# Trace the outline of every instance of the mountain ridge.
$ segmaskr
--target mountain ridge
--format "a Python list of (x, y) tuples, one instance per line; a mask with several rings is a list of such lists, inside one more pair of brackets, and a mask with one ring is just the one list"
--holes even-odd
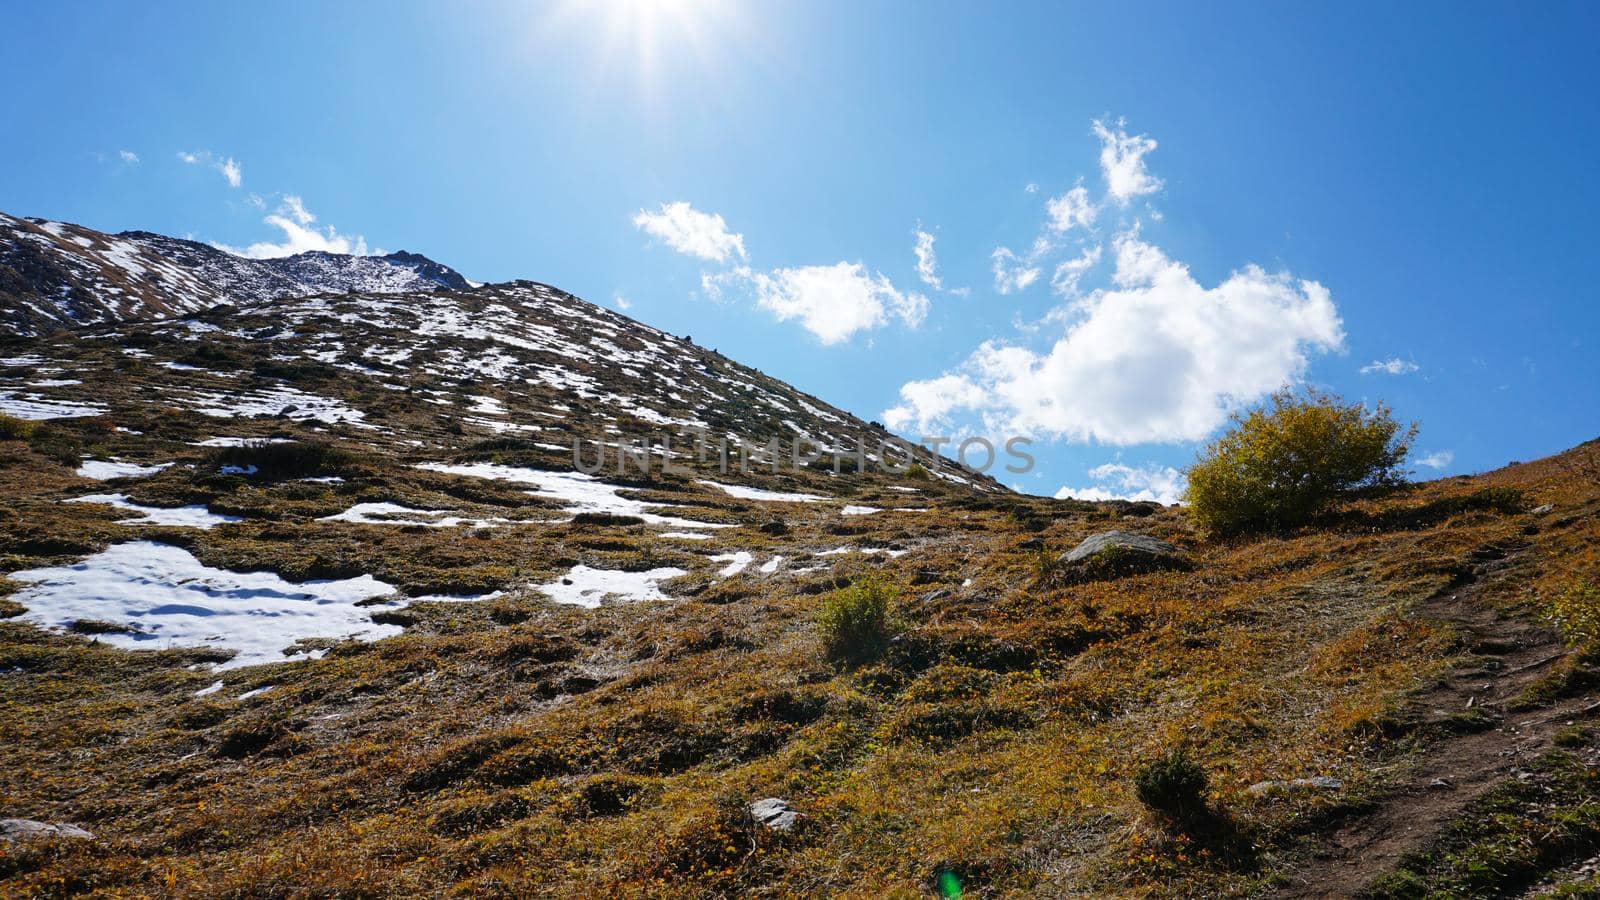
[(0, 213), (0, 314), (0, 334), (38, 335), (54, 328), (149, 320), (194, 312), (212, 305), (284, 298), (347, 290), (392, 293), (425, 290), (435, 287), (468, 288), (472, 283), (455, 270), (419, 254), (402, 251), (376, 256), (358, 256), (315, 251), (264, 259), (243, 257), (212, 245), (136, 229), (110, 234), (79, 225)]
[[(301, 409), (346, 409), (335, 426), (364, 421), (359, 396), (372, 396), (371, 382), (423, 396), (406, 413), (411, 435), (451, 442), (464, 435), (540, 435), (546, 447), (579, 441), (642, 439), (671, 430), (722, 429), (719, 438), (759, 447), (778, 440), (787, 454), (801, 438), (831, 457), (853, 453), (854, 465), (882, 465), (891, 433), (712, 350), (529, 278), (481, 286), (422, 255), (400, 251), (377, 258), (315, 252), (271, 260), (248, 260), (199, 243), (143, 231), (106, 235), (76, 226), (3, 217), (0, 228), (11, 227), (10, 251), (0, 250), (0, 320), (17, 321), (41, 305), (37, 298), (60, 293), (60, 272), (71, 269), (70, 298), (77, 315), (57, 314), (50, 322), (75, 324), (53, 334), (18, 333), (13, 338), (81, 357), (85, 348), (118, 344), (117, 355), (96, 358), (103, 387), (62, 384), (0, 391), (0, 411), (47, 408), (50, 402), (116, 409), (131, 385), (178, 402), (267, 403), (271, 397), (299, 397)], [(892, 447), (938, 477), (986, 491), (1005, 490), (995, 480), (919, 447), (900, 442)], [(441, 424), (416, 412), (430, 407), (455, 407), (457, 416)], [(814, 465), (784, 476), (805, 483), (818, 473)], [(481, 383), (477, 401), (460, 401), (466, 383)], [(34, 248), (32, 268), (17, 264), (23, 246)], [(256, 384), (253, 392), (233, 390), (247, 372)], [(135, 394), (126, 408), (139, 408), (149, 397)]]

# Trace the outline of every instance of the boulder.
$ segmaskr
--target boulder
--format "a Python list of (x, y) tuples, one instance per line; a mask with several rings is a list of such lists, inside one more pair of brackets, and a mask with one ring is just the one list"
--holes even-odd
[(767, 798), (749, 803), (748, 812), (755, 823), (780, 831), (789, 831), (795, 824), (799, 815), (786, 801), (778, 798)]
[(93, 839), (94, 835), (86, 830), (74, 825), (62, 823), (48, 823), (39, 821), (15, 818), (0, 819), (0, 841), (11, 842), (20, 842), (43, 839)]
[(1060, 557), (1061, 570), (1068, 580), (1082, 581), (1103, 579), (1163, 570), (1186, 570), (1192, 567), (1188, 558), (1177, 546), (1147, 535), (1118, 531), (1109, 531), (1092, 535)]

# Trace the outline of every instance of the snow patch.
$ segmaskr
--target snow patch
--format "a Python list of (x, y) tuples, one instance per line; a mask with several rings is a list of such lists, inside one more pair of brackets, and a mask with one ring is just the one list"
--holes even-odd
[(268, 572), (241, 573), (208, 567), (180, 548), (147, 540), (116, 544), (73, 565), (14, 572), (8, 577), (28, 585), (12, 597), (28, 609), (20, 619), (45, 628), (63, 629), (79, 620), (111, 621), (132, 626), (137, 630), (98, 634), (98, 640), (121, 648), (152, 650), (175, 646), (207, 645), (237, 651), (237, 655), (217, 667), (224, 669), (286, 660), (286, 652), (299, 640), (315, 638), (348, 638), (370, 640), (401, 634), (401, 627), (372, 622), (369, 610), (356, 604), (394, 592), (394, 587), (370, 576), (294, 584)]
[(59, 418), (72, 418), (104, 415), (108, 412), (107, 408), (83, 404), (48, 399), (35, 395), (27, 395), (17, 396), (14, 391), (0, 391), (0, 412), (17, 418), (29, 420), (43, 420)]
[(340, 513), (320, 518), (319, 521), (348, 522), (358, 524), (418, 526), (445, 528), (462, 526), (479, 527), (489, 527), (508, 523), (512, 520), (500, 518), (480, 519), (451, 515), (451, 511), (422, 510), (387, 502), (361, 502)]
[(709, 556), (711, 562), (727, 562), (726, 566), (717, 573), (717, 577), (726, 578), (737, 574), (745, 569), (753, 560), (753, 554), (745, 551), (739, 551), (730, 553)]
[(739, 485), (731, 485), (708, 480), (701, 480), (697, 483), (716, 487), (733, 497), (740, 499), (775, 502), (817, 502), (828, 498), (817, 495), (801, 493), (787, 493), (770, 491)]
[(595, 569), (580, 564), (573, 567), (567, 575), (535, 588), (556, 602), (596, 609), (604, 600), (613, 599), (625, 602), (635, 602), (671, 599), (660, 590), (659, 582), (687, 574), (685, 570), (672, 567), (663, 567), (641, 572)]
[(114, 458), (108, 461), (85, 459), (76, 470), (77, 476), (97, 480), (109, 480), (125, 478), (139, 478), (151, 476), (174, 464), (164, 463), (145, 466), (121, 461)]
[(140, 514), (137, 518), (119, 520), (116, 524), (129, 525), (191, 527), (208, 530), (216, 525), (241, 521), (241, 517), (212, 513), (206, 506), (197, 504), (174, 507), (152, 507), (131, 502), (124, 493), (89, 495), (65, 500), (66, 503), (90, 503), (106, 505)]
[(599, 513), (640, 517), (647, 523), (691, 529), (707, 529), (735, 527), (731, 525), (699, 522), (646, 512), (647, 507), (664, 505), (620, 497), (617, 492), (626, 488), (577, 472), (561, 472), (487, 463), (456, 464), (424, 463), (416, 466), (424, 470), (535, 486), (532, 495), (558, 499), (566, 503), (565, 511), (570, 514)]

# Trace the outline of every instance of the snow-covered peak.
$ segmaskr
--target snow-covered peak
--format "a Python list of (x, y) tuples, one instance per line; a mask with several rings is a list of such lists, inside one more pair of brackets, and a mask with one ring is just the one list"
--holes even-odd
[(223, 304), (239, 305), (275, 299), (351, 291), (367, 293), (412, 293), (444, 288), (466, 289), (471, 284), (457, 271), (417, 254), (402, 251), (381, 256), (354, 256), (315, 251), (274, 259), (247, 259), (207, 244), (141, 231), (108, 234), (72, 224), (0, 215), (0, 334), (35, 335), (63, 327), (161, 319)]

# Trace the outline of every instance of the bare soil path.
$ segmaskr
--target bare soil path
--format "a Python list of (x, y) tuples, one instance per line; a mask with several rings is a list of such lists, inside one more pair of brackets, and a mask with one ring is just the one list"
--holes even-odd
[(1506, 707), (1566, 656), (1567, 649), (1553, 629), (1530, 619), (1501, 612), (1485, 594), (1513, 580), (1524, 546), (1489, 546), (1474, 554), (1474, 568), (1460, 583), (1425, 602), (1416, 612), (1427, 619), (1449, 624), (1462, 632), (1472, 653), (1467, 662), (1413, 700), (1412, 714), (1424, 725), (1462, 722), (1472, 710), (1482, 710), (1493, 724), (1485, 729), (1455, 731), (1429, 745), (1397, 788), (1372, 812), (1335, 822), (1311, 839), (1311, 849), (1288, 866), (1289, 882), (1280, 889), (1280, 897), (1355, 897), (1377, 877), (1394, 869), (1402, 854), (1427, 847), (1446, 825), (1493, 785), (1515, 778), (1523, 768), (1551, 747), (1555, 733), (1570, 723), (1594, 719), (1600, 712), (1592, 695), (1570, 697), (1531, 711), (1511, 712)]

